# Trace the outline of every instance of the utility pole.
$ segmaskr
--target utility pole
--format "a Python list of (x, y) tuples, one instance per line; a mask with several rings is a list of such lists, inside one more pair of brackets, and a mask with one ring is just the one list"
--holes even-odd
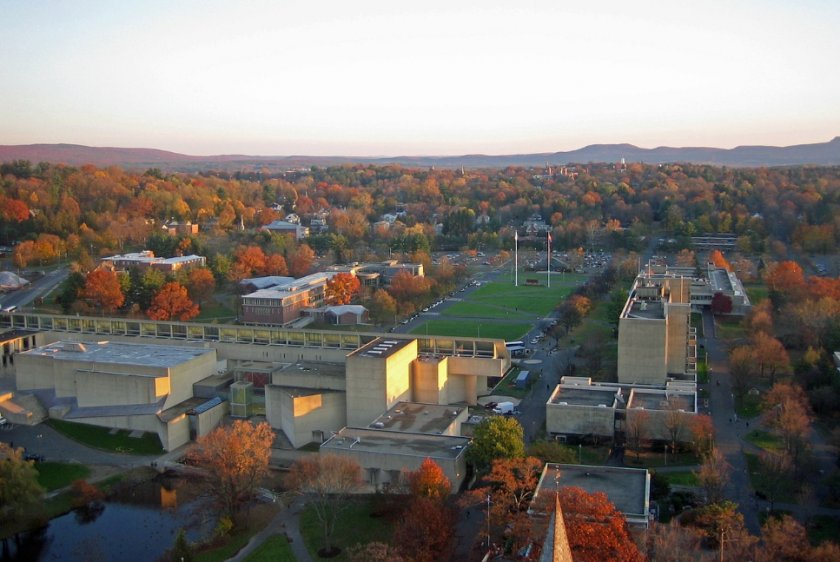
[(491, 543), (490, 526), (490, 508), (491, 498), (488, 493), (487, 498), (487, 547), (489, 551)]

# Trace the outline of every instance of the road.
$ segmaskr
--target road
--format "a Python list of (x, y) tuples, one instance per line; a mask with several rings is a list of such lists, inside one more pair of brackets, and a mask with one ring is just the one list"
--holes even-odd
[(44, 276), (34, 281), (29, 285), (24, 288), (5, 294), (0, 297), (0, 307), (4, 308), (14, 306), (20, 308), (31, 303), (38, 297), (44, 297), (65, 280), (69, 274), (69, 269), (65, 267), (55, 269), (46, 271)]

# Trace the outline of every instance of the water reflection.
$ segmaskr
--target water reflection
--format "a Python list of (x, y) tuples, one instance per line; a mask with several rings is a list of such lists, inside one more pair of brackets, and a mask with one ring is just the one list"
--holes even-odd
[(105, 501), (93, 503), (51, 520), (46, 527), (13, 537), (3, 542), (1, 562), (28, 562), (60, 560), (64, 562), (82, 562), (118, 560), (122, 562), (146, 562), (157, 559), (173, 545), (178, 529), (185, 527), (189, 541), (195, 542), (209, 536), (215, 525), (215, 519), (195, 500), (185, 501), (182, 505), (178, 504), (179, 481), (152, 481), (126, 487)]

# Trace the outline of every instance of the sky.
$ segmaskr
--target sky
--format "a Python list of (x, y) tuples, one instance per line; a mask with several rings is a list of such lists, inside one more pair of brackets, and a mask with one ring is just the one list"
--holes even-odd
[(570, 150), (594, 143), (631, 143), (640, 146), (712, 146), (725, 148), (747, 144), (785, 145), (827, 141), (840, 134), (840, 3), (835, 0), (618, 0), (420, 0), (267, 0), (263, 1), (167, 0), (0, 0), (0, 144), (67, 143), (102, 146), (159, 148), (188, 154), (317, 155), (378, 156), (414, 155), (505, 154)]

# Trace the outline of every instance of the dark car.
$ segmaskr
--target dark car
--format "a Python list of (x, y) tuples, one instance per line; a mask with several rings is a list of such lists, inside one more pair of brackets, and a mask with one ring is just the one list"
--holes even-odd
[(43, 455), (31, 453), (28, 453), (24, 455), (24, 460), (28, 461), (41, 462), (42, 462), (46, 459)]

